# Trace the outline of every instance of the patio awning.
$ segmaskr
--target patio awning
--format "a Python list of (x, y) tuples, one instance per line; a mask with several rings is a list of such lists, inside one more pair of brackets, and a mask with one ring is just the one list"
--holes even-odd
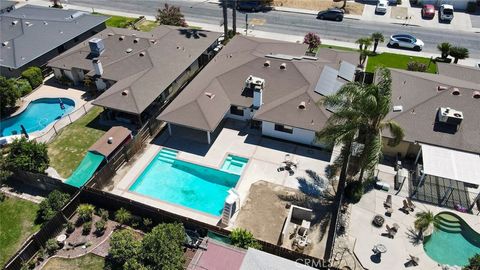
[(478, 154), (469, 153), (426, 144), (421, 144), (423, 159), (423, 169), (425, 174), (454, 180), (472, 184), (480, 185), (480, 155)]

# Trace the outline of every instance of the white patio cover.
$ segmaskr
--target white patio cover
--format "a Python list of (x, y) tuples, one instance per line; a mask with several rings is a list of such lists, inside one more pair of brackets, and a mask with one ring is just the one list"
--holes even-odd
[(480, 155), (456, 150), (425, 144), (421, 144), (423, 159), (423, 169), (425, 174), (454, 180), (472, 184), (480, 185)]

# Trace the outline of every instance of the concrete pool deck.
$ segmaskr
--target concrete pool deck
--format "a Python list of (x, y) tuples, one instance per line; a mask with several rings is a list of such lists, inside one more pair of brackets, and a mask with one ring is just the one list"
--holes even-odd
[[(145, 149), (142, 156), (127, 168), (121, 179), (114, 180), (114, 188), (108, 191), (130, 199), (135, 200), (175, 213), (212, 224), (217, 224), (220, 218), (187, 208), (154, 199), (129, 191), (130, 187), (162, 147), (168, 147), (179, 151), (178, 159), (209, 167), (220, 168), (225, 158), (230, 154), (242, 157), (248, 158), (249, 160), (236, 187), (239, 194), (241, 205), (245, 201), (251, 185), (260, 180), (265, 180), (275, 184), (297, 189), (299, 188), (297, 177), (307, 177), (305, 170), (312, 169), (322, 176), (330, 158), (330, 154), (320, 150), (304, 146), (263, 137), (255, 132), (248, 132), (238, 127), (238, 122), (233, 124), (228, 121), (210, 146), (179, 136), (168, 136), (168, 132), (165, 132)], [(285, 159), (286, 154), (290, 155), (299, 163), (294, 175), (290, 175), (285, 171), (278, 172), (277, 170)]]
[[(364, 268), (369, 269), (384, 269), (395, 270), (405, 269), (405, 265), (410, 255), (420, 258), (418, 267), (412, 267), (412, 269), (432, 270), (442, 269), (440, 265), (428, 256), (423, 249), (423, 243), (414, 243), (415, 230), (413, 225), (416, 213), (429, 210), (436, 214), (443, 211), (450, 211), (459, 216), (473, 229), (480, 233), (480, 220), (478, 216), (462, 213), (439, 207), (414, 201), (413, 202), (416, 206), (414, 213), (406, 214), (399, 210), (403, 205), (404, 197), (392, 195), (392, 201), (393, 213), (391, 217), (385, 216), (385, 209), (383, 205), (387, 197), (388, 193), (378, 190), (373, 190), (364, 195), (359, 203), (351, 206), (350, 225), (348, 232), (354, 243), (353, 251)], [(381, 215), (385, 218), (385, 224), (391, 226), (395, 223), (399, 224), (400, 228), (394, 239), (380, 235), (386, 232), (385, 225), (381, 228), (377, 228), (372, 225), (372, 219), (376, 214)], [(375, 244), (383, 244), (387, 247), (387, 252), (381, 255), (380, 261), (376, 261), (372, 256), (373, 254), (372, 249)]]

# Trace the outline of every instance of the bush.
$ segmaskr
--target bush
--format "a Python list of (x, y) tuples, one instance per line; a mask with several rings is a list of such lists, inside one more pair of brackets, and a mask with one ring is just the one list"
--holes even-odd
[(70, 221), (68, 221), (65, 226), (66, 230), (67, 235), (68, 234), (72, 233), (75, 229), (75, 227), (74, 223), (73, 223)]
[(33, 89), (34, 89), (39, 86), (43, 83), (43, 77), (41, 69), (37, 67), (29, 67), (29, 68), (22, 72), (21, 75), (21, 76), (29, 82), (32, 88)]
[(100, 235), (104, 233), (106, 229), (106, 221), (102, 220), (100, 220), (95, 223), (96, 233)]
[(92, 222), (90, 221), (86, 222), (83, 225), (82, 230), (82, 234), (84, 235), (88, 235), (91, 231), (92, 226)]
[(232, 245), (242, 248), (246, 249), (250, 247), (253, 248), (257, 249), (261, 249), (261, 245), (256, 240), (251, 232), (241, 228), (236, 228), (231, 232), (230, 236)]
[(364, 188), (363, 183), (362, 183), (359, 181), (353, 181), (348, 183), (345, 189), (345, 195), (352, 203), (356, 203), (359, 202), (364, 192)]
[(473, 256), (474, 257), (469, 258), (469, 264), (464, 268), (462, 269), (467, 270), (476, 270), (480, 269), (480, 253)]
[(308, 48), (309, 52), (312, 52), (320, 46), (321, 42), (320, 38), (317, 34), (310, 32), (304, 36), (304, 40), (303, 43), (308, 45)]
[(93, 205), (89, 204), (81, 204), (77, 207), (77, 211), (79, 218), (79, 220), (84, 222), (89, 221), (90, 221), (95, 210), (95, 208)]
[(49, 164), (49, 159), (48, 154), (47, 147), (45, 143), (38, 143), (34, 140), (30, 141), (25, 138), (16, 139), (11, 143), (10, 148), (10, 152), (7, 157), (5, 162), (7, 167), (10, 171), (20, 170), (27, 171), (35, 173), (43, 173), (48, 168)]
[(0, 102), (0, 114), (5, 114), (11, 110), (16, 104), (16, 102), (20, 96), (20, 94), (15, 86), (15, 80), (13, 79), (8, 79), (2, 76), (0, 76), (0, 100), (3, 102)]
[(15, 86), (17, 90), (20, 95), (21, 96), (25, 96), (29, 94), (32, 90), (32, 88), (29, 82), (25, 79), (19, 79), (15, 81)]
[(407, 65), (407, 70), (411, 71), (424, 72), (427, 70), (427, 65), (423, 63), (415, 61), (410, 61)]
[(466, 11), (469, 13), (475, 13), (477, 8), (477, 3), (473, 2), (468, 2), (467, 5)]
[(107, 257), (108, 263), (112, 265), (112, 269), (119, 269), (130, 259), (137, 259), (140, 253), (141, 246), (141, 242), (137, 238), (134, 233), (134, 232), (128, 229), (114, 231), (110, 239), (110, 246), (109, 253)]
[(40, 203), (38, 212), (37, 213), (38, 219), (43, 222), (47, 221), (54, 217), (58, 211), (60, 211), (64, 205), (68, 202), (70, 197), (68, 193), (63, 193), (57, 190), (54, 190)]
[(122, 207), (123, 208), (121, 208), (115, 212), (115, 220), (119, 223), (125, 225), (129, 223), (132, 218), (132, 214), (129, 211)]
[(0, 192), (0, 202), (1, 202), (5, 201), (6, 197), (6, 195), (2, 192)]
[(55, 238), (50, 238), (46, 243), (45, 247), (49, 255), (53, 255), (60, 247)]
[(164, 223), (158, 225), (152, 229), (152, 231), (146, 234), (142, 242), (142, 251), (141, 253), (143, 264), (151, 269), (183, 269), (183, 265), (185, 260), (183, 249), (183, 245), (185, 241), (185, 231), (183, 225), (180, 223)]
[(100, 208), (97, 213), (97, 215), (101, 217), (102, 220), (107, 221), (109, 216), (109, 214), (108, 210), (101, 208)]
[(143, 225), (146, 230), (149, 230), (151, 225), (153, 224), (151, 223), (153, 223), (151, 219), (147, 218), (144, 218), (143, 221)]

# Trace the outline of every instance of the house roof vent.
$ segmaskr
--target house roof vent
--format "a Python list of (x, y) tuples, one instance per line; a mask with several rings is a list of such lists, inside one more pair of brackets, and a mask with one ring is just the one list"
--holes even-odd
[(143, 51), (139, 53), (140, 58), (141, 57), (145, 56), (145, 52)]
[(437, 91), (443, 91), (448, 89), (448, 87), (446, 86), (440, 85), (438, 86), (437, 87)]
[(8, 45), (9, 42), (8, 41), (4, 41), (3, 43), (2, 41), (2, 46), (4, 47)]
[(209, 99), (213, 99), (215, 96), (216, 95), (210, 92), (205, 92), (205, 97), (206, 95)]
[(452, 88), (452, 90), (451, 94), (455, 96), (459, 96), (460, 94), (460, 90), (457, 88)]
[(473, 98), (478, 99), (480, 99), (480, 91), (474, 91), (473, 94)]
[(282, 63), (280, 66), (281, 71), (282, 70), (286, 70), (286, 63)]
[(271, 63), (269, 60), (266, 60), (264, 63), (264, 67), (270, 67)]
[(125, 52), (128, 53), (130, 53), (134, 50), (131, 48), (127, 48)]
[(119, 38), (119, 41), (123, 41), (125, 38), (124, 34), (123, 36), (122, 34)]
[(48, 25), (48, 22), (47, 21), (43, 21), (44, 26), (45, 25)]
[(112, 32), (110, 32), (106, 35), (110, 36), (114, 36), (114, 33)]
[(18, 20), (14, 20), (10, 23), (13, 25), (16, 25), (18, 22)]
[(303, 101), (299, 103), (301, 104), (298, 105), (298, 109), (305, 110), (306, 108), (306, 103)]
[(155, 44), (156, 42), (156, 40), (154, 39), (150, 39), (150, 43)]
[(133, 41), (133, 43), (138, 43), (139, 42), (139, 38), (135, 38)]
[(27, 21), (26, 20), (25, 24), (28, 28), (29, 27), (33, 25), (31, 22)]
[(393, 112), (402, 112), (403, 110), (403, 106), (401, 105), (395, 105), (397, 106), (393, 106)]
[(121, 94), (123, 95), (121, 96), (127, 96), (128, 94), (128, 90), (123, 90)]

